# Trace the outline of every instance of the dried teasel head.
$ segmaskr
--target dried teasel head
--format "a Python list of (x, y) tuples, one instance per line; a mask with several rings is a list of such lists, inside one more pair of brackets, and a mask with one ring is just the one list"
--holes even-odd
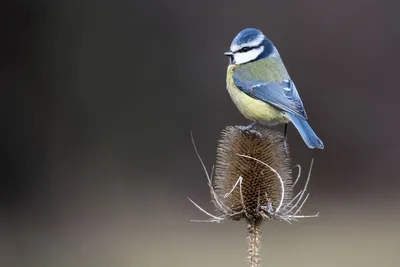
[(238, 215), (231, 217), (238, 219), (245, 217), (248, 219), (256, 219), (262, 217), (266, 218), (278, 211), (290, 202), (292, 195), (292, 169), (289, 155), (285, 148), (283, 135), (276, 130), (268, 129), (257, 129), (257, 132), (247, 131), (243, 131), (235, 127), (230, 126), (225, 128), (222, 134), (217, 151), (217, 160), (213, 185), (216, 195), (221, 203), (215, 203), (220, 212), (225, 213), (229, 209), (229, 213)]
[[(318, 214), (308, 216), (299, 214), (303, 205), (307, 201), (309, 194), (306, 193), (310, 177), (310, 172), (303, 188), (293, 198), (293, 189), (301, 175), (301, 168), (297, 165), (299, 171), (296, 179), (292, 184), (292, 168), (288, 151), (285, 150), (284, 137), (280, 132), (270, 129), (257, 129), (257, 131), (244, 131), (237, 127), (228, 126), (223, 130), (217, 151), (217, 159), (215, 171), (209, 175), (195, 145), (192, 137), (193, 144), (198, 157), (205, 171), (213, 202), (220, 214), (217, 216), (207, 212), (193, 201), (189, 199), (194, 205), (211, 218), (209, 220), (196, 222), (215, 222), (219, 223), (227, 219), (245, 219), (247, 223), (248, 236), (249, 266), (254, 267), (260, 267), (260, 252), (261, 225), (264, 220), (277, 219), (284, 220), (288, 222), (302, 218), (319, 216)], [(310, 171), (312, 167), (313, 161), (311, 161)]]
[(209, 222), (221, 222), (227, 219), (239, 220), (243, 218), (250, 222), (274, 219), (284, 220), (288, 222), (302, 218), (316, 217), (319, 215), (300, 215), (300, 211), (308, 198), (307, 188), (310, 178), (313, 161), (311, 162), (310, 171), (304, 186), (294, 197), (293, 190), (301, 175), (301, 167), (296, 165), (299, 169), (297, 177), (293, 183), (292, 176), (292, 167), (289, 153), (284, 143), (284, 137), (282, 133), (274, 129), (259, 128), (255, 131), (243, 131), (239, 127), (227, 126), (222, 132), (217, 151), (216, 170), (209, 175), (198, 153), (196, 146), (194, 145), (197, 154), (207, 176), (213, 203), (219, 212), (218, 216), (210, 214), (190, 199), (194, 205), (210, 217)]

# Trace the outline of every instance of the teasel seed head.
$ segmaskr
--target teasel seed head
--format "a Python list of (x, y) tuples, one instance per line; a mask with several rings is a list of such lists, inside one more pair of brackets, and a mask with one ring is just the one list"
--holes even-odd
[(215, 173), (213, 168), (209, 174), (197, 150), (192, 135), (192, 141), (197, 155), (202, 165), (208, 180), (212, 201), (220, 214), (214, 215), (206, 211), (189, 198), (193, 204), (211, 218), (204, 221), (192, 220), (198, 222), (215, 222), (220, 223), (227, 219), (238, 220), (243, 219), (247, 221), (249, 262), (249, 267), (260, 267), (260, 252), (261, 225), (264, 220), (278, 219), (290, 222), (302, 218), (317, 217), (318, 213), (314, 215), (301, 215), (300, 211), (308, 198), (307, 188), (310, 178), (313, 160), (304, 187), (293, 198), (293, 188), (299, 180), (301, 173), (301, 168), (298, 164), (298, 176), (292, 184), (292, 168), (288, 149), (282, 134), (276, 130), (261, 128), (249, 131), (243, 130), (239, 127), (228, 126), (224, 129), (218, 146)]
[(232, 219), (239, 219), (244, 217), (251, 219), (267, 218), (290, 201), (292, 194), (292, 169), (289, 154), (285, 147), (283, 135), (277, 130), (261, 128), (256, 131), (244, 131), (236, 127), (228, 126), (223, 131), (218, 147), (215, 174), (213, 181), (213, 186), (217, 197), (221, 203), (215, 203), (218, 211), (225, 214), (228, 209), (231, 214), (236, 214)]

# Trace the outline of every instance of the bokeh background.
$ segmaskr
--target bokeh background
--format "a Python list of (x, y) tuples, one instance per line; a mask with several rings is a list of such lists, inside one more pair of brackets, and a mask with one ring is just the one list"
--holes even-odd
[(301, 164), (305, 173), (313, 156), (315, 160), (310, 187), (311, 196), (303, 213), (320, 212), (321, 217), (292, 224), (274, 222), (264, 226), (262, 255), (264, 266), (398, 266), (400, 261), (399, 164), (399, 69), (400, 25), (398, 1), (359, 0), (215, 1), (208, 0), (194, 1), (175, 0), (165, 1), (87, 1), (54, 0), (50, 1), (3, 1), (0, 5), (0, 72), (1, 146), (2, 170), (0, 176), (0, 266), (84, 267), (97, 266), (195, 266), (246, 266), (245, 222), (229, 222), (223, 225), (190, 223), (190, 219), (206, 219), (204, 215), (188, 202), (189, 196), (206, 209), (212, 211), (206, 179), (190, 141), (190, 130), (208, 168), (214, 163), (218, 135), (224, 126), (248, 123), (234, 107), (225, 89), (225, 72), (228, 61), (223, 54), (238, 31), (246, 27), (259, 27), (276, 44), (300, 92), (312, 125), (325, 144), (325, 151), (309, 151), (292, 126), (289, 130), (289, 142), (292, 148), (293, 164)]

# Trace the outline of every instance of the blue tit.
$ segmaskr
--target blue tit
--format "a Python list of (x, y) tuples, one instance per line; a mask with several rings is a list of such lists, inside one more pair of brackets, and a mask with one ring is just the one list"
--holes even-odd
[(275, 46), (261, 31), (253, 28), (248, 28), (241, 31), (233, 40), (229, 51), (225, 52), (225, 55), (230, 57), (230, 63), (227, 69), (227, 78), (226, 76), (227, 89), (234, 103), (241, 113), (248, 119), (254, 122), (247, 127), (243, 127), (243, 129), (251, 130), (256, 123), (267, 125), (285, 124), (285, 139), (286, 137), (287, 122), (292, 122), (300, 134), (307, 146), (311, 149), (317, 148), (322, 150), (324, 147), (323, 143), (317, 136), (307, 122), (307, 116), (301, 99), (294, 83), (290, 77)]

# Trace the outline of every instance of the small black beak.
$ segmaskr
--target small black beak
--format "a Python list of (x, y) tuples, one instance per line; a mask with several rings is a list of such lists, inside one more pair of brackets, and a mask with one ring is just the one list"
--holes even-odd
[(229, 50), (225, 52), (224, 55), (229, 56), (233, 56), (233, 52), (230, 50)]

